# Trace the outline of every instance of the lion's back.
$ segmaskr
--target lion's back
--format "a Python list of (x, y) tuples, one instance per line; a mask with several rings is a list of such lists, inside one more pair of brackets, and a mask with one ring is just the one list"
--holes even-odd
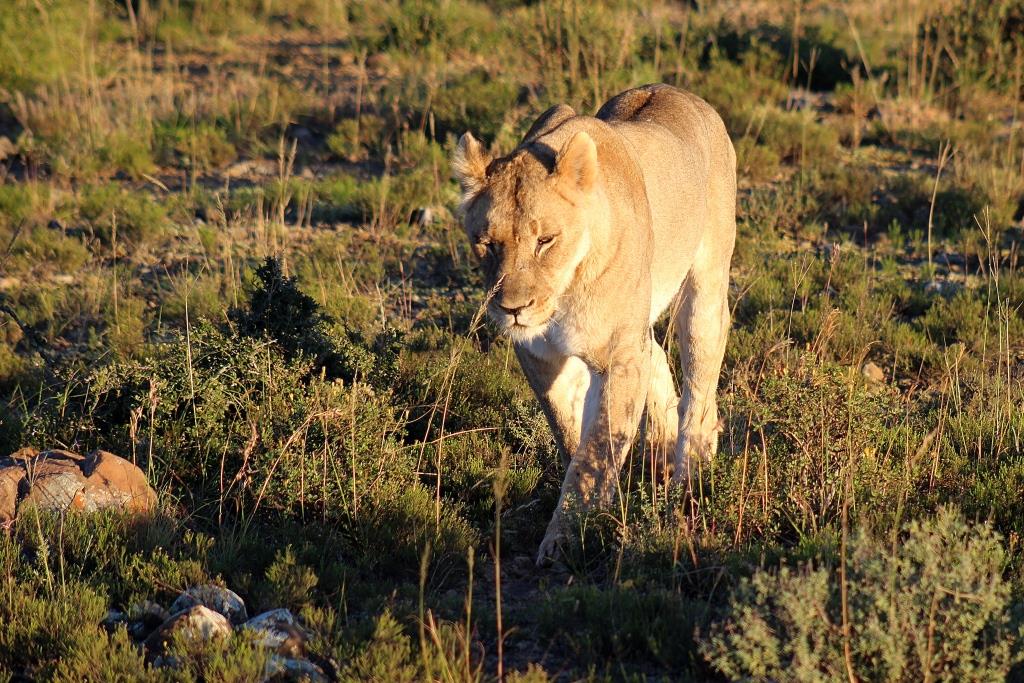
[(664, 84), (651, 84), (627, 90), (612, 98), (601, 107), (595, 117), (615, 127), (621, 124), (646, 124), (662, 127), (682, 143), (684, 154), (689, 158), (678, 160), (684, 163), (698, 161), (705, 167), (698, 170), (705, 174), (735, 179), (735, 153), (723, 121), (711, 105), (693, 93)]
[(642, 170), (651, 211), (654, 245), (652, 265), (652, 314), (656, 315), (671, 301), (680, 283), (697, 259), (727, 266), (735, 238), (736, 162), (733, 146), (721, 117), (708, 103), (694, 94), (663, 84), (654, 84), (631, 89), (617, 95), (602, 106), (596, 117), (616, 130), (631, 146)]

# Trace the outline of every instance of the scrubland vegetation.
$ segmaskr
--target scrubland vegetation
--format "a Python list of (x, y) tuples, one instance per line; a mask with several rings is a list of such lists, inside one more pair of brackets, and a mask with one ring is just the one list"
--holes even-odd
[[(152, 669), (122, 627), (104, 627), (105, 616), (206, 581), (225, 583), (258, 608), (286, 606), (315, 634), (309, 651), (344, 681), (746, 680), (984, 681), (1024, 678), (1024, 281), (1020, 266), (1024, 210), (1024, 7), (1020, 0), (720, 2), (517, 0), (10, 0), (0, 4), (0, 456), (24, 446), (110, 450), (139, 464), (161, 495), (155, 518), (25, 514), (0, 533), (0, 680), (262, 680), (266, 656), (241, 636), (178, 652), (179, 668)], [(741, 194), (731, 296), (734, 318), (720, 390), (725, 429), (717, 458), (702, 468), (692, 497), (657, 485), (639, 442), (624, 474), (619, 507), (584, 518), (563, 564), (538, 572), (531, 562), (562, 480), (554, 444), (511, 351), (478, 313), (483, 292), (454, 213), (457, 191), (446, 161), (456, 137), (468, 128), (500, 153), (511, 149), (538, 113), (560, 101), (588, 113), (621, 89), (656, 80), (690, 88), (720, 110), (737, 146)]]

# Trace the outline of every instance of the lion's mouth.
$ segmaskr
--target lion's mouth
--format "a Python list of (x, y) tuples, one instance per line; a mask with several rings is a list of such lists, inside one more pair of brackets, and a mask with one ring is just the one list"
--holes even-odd
[(545, 326), (549, 318), (548, 316), (526, 315), (521, 313), (516, 315), (501, 314), (495, 316), (500, 324), (507, 329), (514, 330), (523, 330), (536, 328)]
[(516, 315), (510, 315), (499, 311), (489, 310), (489, 316), (501, 328), (503, 332), (515, 338), (535, 336), (543, 330), (548, 321), (548, 317), (520, 313)]

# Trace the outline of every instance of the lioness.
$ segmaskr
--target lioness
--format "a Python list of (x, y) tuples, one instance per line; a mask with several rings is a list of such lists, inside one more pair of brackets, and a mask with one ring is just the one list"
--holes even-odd
[[(459, 141), (451, 163), (463, 192), (461, 205), (463, 222), (490, 289), (487, 313), (513, 340), (517, 357), (547, 417), (567, 466), (559, 502), (538, 553), (538, 565), (552, 559), (566, 533), (565, 514), (574, 503), (582, 509), (610, 503), (617, 489), (618, 476), (646, 407), (649, 440), (664, 453), (672, 453), (673, 480), (686, 479), (690, 457), (710, 457), (716, 451), (719, 428), (715, 396), (730, 320), (727, 298), (730, 260), (735, 243), (736, 155), (721, 117), (699, 96), (659, 83), (625, 91), (603, 105), (595, 117), (577, 115), (569, 106), (557, 105), (543, 114), (512, 153), (493, 160), (468, 131)], [(681, 398), (677, 394), (663, 348), (653, 340), (652, 324), (671, 305), (680, 354)]]

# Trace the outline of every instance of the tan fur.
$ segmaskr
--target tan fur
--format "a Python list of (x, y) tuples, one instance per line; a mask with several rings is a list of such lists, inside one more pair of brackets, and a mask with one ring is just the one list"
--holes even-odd
[[(491, 160), (469, 132), (461, 138), (452, 165), (463, 189), (463, 221), (493, 295), (487, 304), (489, 316), (512, 337), (520, 363), (547, 416), (568, 467), (560, 498), (537, 559), (550, 560), (565, 534), (565, 513), (575, 504), (582, 509), (609, 504), (617, 491), (619, 473), (646, 408), (649, 439), (673, 458), (674, 481), (688, 480), (690, 457), (710, 457), (717, 448), (718, 420), (715, 396), (729, 323), (728, 277), (735, 236), (735, 153), (720, 116), (700, 97), (665, 85), (650, 85), (623, 92), (605, 104), (594, 117), (580, 116), (562, 104), (542, 115), (513, 153)], [(652, 323), (671, 306), (680, 354), (679, 396), (662, 350), (653, 340)]]

